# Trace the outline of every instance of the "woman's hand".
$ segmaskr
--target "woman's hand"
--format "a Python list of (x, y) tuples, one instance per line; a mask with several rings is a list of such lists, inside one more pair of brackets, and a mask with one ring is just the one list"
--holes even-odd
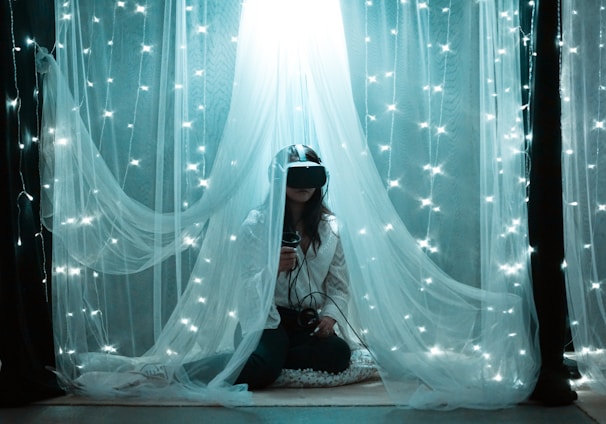
[(282, 246), (280, 252), (279, 268), (278, 269), (279, 272), (287, 272), (292, 270), (296, 268), (297, 262), (297, 258), (296, 249), (292, 247)]
[(336, 320), (330, 317), (325, 316), (321, 319), (313, 334), (319, 337), (324, 338), (331, 336), (335, 333), (334, 328), (335, 323), (336, 325)]

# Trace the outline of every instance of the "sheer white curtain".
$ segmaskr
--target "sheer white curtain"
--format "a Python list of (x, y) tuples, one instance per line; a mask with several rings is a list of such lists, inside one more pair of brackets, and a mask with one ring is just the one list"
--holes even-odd
[(604, 131), (606, 123), (603, 105), (606, 81), (603, 72), (606, 62), (603, 52), (605, 39), (604, 31), (606, 27), (605, 16), (606, 1), (588, 2), (565, 0), (562, 5), (562, 110), (564, 205), (565, 249), (568, 302), (574, 346), (579, 369), (583, 376), (582, 382), (599, 392), (606, 393), (606, 296), (604, 292), (606, 269), (606, 160)]
[[(42, 153), (43, 215), (45, 225), (53, 231), (54, 320), (58, 370), (67, 389), (93, 396), (174, 396), (228, 404), (247, 403), (250, 393), (232, 383), (257, 341), (272, 300), (283, 217), (284, 183), (269, 165), (275, 152), (288, 144), (305, 143), (317, 150), (329, 171), (328, 202), (342, 224), (341, 235), (351, 277), (352, 300), (346, 317), (351, 330), (371, 351), (395, 404), (423, 408), (498, 408), (524, 400), (533, 389), (538, 370), (537, 326), (532, 302), (526, 217), (526, 178), (520, 71), (520, 33), (517, 1), (462, 2), (442, 1), (341, 2), (336, 0), (162, 1), (56, 1), (57, 30), (56, 59), (39, 54), (40, 71), (45, 73)], [(173, 366), (179, 377), (168, 386), (135, 380), (133, 370), (150, 363)], [(252, 208), (264, 208), (271, 219), (252, 237), (239, 226)], [(192, 379), (178, 366), (194, 359), (206, 360), (205, 377)], [(238, 323), (245, 329), (242, 340), (233, 337)]]

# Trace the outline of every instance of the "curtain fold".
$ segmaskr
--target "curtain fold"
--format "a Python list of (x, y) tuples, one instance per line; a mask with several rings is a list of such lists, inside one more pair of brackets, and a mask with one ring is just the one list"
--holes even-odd
[(605, 394), (606, 358), (606, 316), (604, 288), (605, 262), (603, 258), (606, 240), (606, 201), (604, 169), (606, 162), (604, 150), (604, 113), (601, 107), (604, 96), (604, 82), (602, 72), (605, 62), (602, 54), (604, 39), (604, 2), (589, 3), (567, 0), (562, 2), (562, 67), (561, 72), (562, 94), (562, 125), (563, 147), (562, 158), (565, 255), (565, 266), (568, 301), (575, 355), (582, 377), (581, 384), (586, 384), (594, 390)]
[[(246, 388), (232, 384), (256, 344), (272, 302), (284, 210), (284, 176), (271, 165), (274, 154), (288, 144), (307, 143), (319, 153), (330, 174), (326, 199), (342, 225), (340, 233), (351, 278), (352, 299), (344, 321), (356, 340), (369, 348), (395, 405), (434, 409), (506, 407), (528, 398), (539, 369), (536, 319), (532, 299), (526, 212), (526, 164), (517, 1), (471, 2), (357, 2), (282, 0), (218, 1), (150, 0), (146, 2), (56, 2), (57, 29), (56, 60), (41, 50), (37, 66), (45, 78), (42, 149), (42, 218), (53, 234), (53, 296), (57, 367), (66, 389), (93, 396), (185, 397), (211, 403), (244, 404), (251, 400)], [(172, 385), (140, 378), (142, 367), (159, 365), (175, 373)], [(252, 235), (241, 225), (251, 210), (262, 210), (267, 219)], [(193, 375), (183, 366), (194, 360), (207, 365)]]

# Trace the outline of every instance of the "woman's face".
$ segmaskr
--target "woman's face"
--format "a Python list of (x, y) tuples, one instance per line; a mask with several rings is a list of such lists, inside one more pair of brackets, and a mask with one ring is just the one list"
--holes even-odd
[(293, 188), (286, 186), (286, 196), (289, 201), (303, 204), (310, 200), (317, 188)]

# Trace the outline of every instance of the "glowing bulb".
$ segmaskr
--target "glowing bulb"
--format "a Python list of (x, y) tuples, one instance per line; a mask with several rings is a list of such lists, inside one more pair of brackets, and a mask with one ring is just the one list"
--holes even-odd
[(439, 355), (443, 353), (443, 352), (439, 347), (435, 346), (430, 348), (430, 354), (433, 355)]
[(102, 351), (108, 353), (116, 353), (117, 351), (117, 350), (114, 346), (108, 345), (106, 345), (102, 347)]
[(68, 274), (72, 276), (76, 276), (81, 275), (81, 269), (79, 268), (70, 268), (68, 272)]
[(424, 198), (426, 199), (421, 199), (421, 206), (424, 207), (431, 206), (432, 204), (432, 200), (429, 198)]

